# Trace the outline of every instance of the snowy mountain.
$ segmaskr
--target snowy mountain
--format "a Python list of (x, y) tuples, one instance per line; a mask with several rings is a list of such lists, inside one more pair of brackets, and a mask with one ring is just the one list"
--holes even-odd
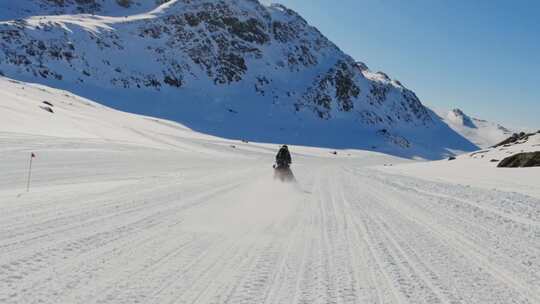
[(419, 101), (415, 93), (384, 73), (370, 71), (365, 64), (354, 61), (296, 13), (280, 5), (265, 6), (254, 0), (211, 1), (207, 0), (133, 1), (109, 0), (23, 0), (19, 1), (3, 1), (0, 5), (0, 69), (0, 75), (68, 90), (86, 98), (126, 111), (175, 120), (197, 131), (229, 138), (241, 138), (264, 142), (284, 142), (304, 145), (369, 149), (408, 157), (437, 158), (478, 148), (451, 129)]
[[(496, 147), (433, 162), (408, 160), (397, 156), (433, 158), (475, 148), (400, 83), (349, 58), (295, 14), (280, 6), (264, 7), (254, 0), (168, 0), (0, 0), (0, 68), (6, 76), (0, 76), (0, 283), (0, 303), (80, 303), (84, 304), (153, 303), (476, 303), (540, 303), (539, 229), (540, 225), (540, 168), (501, 169), (495, 160), (523, 151), (539, 151), (540, 134), (520, 134)], [(290, 145), (296, 182), (285, 183), (272, 178), (275, 155), (282, 141), (334, 147), (357, 147), (361, 150)], [(482, 129), (478, 121), (457, 112), (445, 119), (469, 129)], [(172, 119), (184, 123), (120, 111), (107, 106)], [(238, 138), (273, 142), (242, 141)]]
[(507, 138), (515, 132), (499, 124), (476, 118), (469, 116), (459, 109), (454, 109), (450, 111), (437, 111), (437, 113), (442, 120), (447, 123), (449, 127), (476, 145), (482, 148), (486, 148), (496, 144)]

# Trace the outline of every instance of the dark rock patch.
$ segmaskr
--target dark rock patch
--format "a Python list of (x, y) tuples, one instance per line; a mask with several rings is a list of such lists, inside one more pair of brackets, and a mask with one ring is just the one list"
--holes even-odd
[(506, 158), (501, 161), (498, 165), (499, 168), (511, 168), (536, 167), (540, 167), (540, 151), (535, 151), (537, 152), (521, 153), (517, 154)]
[(521, 132), (519, 133), (515, 133), (511, 136), (510, 137), (494, 146), (492, 147), (494, 148), (502, 146), (507, 147), (508, 147), (515, 143), (519, 141), (527, 141), (529, 137), (535, 135), (535, 133), (529, 133)]

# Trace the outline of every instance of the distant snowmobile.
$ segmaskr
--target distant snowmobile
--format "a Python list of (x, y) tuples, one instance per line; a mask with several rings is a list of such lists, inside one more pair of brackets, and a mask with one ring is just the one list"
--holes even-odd
[(283, 182), (291, 182), (295, 181), (295, 178), (290, 166), (292, 162), (291, 156), (287, 145), (283, 145), (276, 156), (276, 164), (273, 166), (274, 170), (274, 179), (278, 179)]

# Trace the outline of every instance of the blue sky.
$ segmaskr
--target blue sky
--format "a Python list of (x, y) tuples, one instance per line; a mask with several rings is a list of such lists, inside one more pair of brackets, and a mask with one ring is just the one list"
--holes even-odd
[(540, 129), (540, 98), (538, 94), (540, 83), (540, 1), (532, 0), (505, 1), (501, 0), (362, 0), (280, 0), (275, 2), (281, 3), (300, 13), (308, 22), (316, 27), (343, 50), (357, 60), (365, 62), (372, 70), (385, 72), (416, 92), (423, 102), (430, 106), (447, 109), (458, 107), (470, 115), (515, 127), (525, 127)]

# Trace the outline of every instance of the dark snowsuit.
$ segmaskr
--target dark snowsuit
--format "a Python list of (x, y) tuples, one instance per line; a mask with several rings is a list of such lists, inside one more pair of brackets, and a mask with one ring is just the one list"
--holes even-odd
[(276, 162), (279, 168), (280, 167), (287, 167), (292, 163), (291, 156), (288, 150), (288, 148), (284, 147), (282, 147), (276, 156)]

